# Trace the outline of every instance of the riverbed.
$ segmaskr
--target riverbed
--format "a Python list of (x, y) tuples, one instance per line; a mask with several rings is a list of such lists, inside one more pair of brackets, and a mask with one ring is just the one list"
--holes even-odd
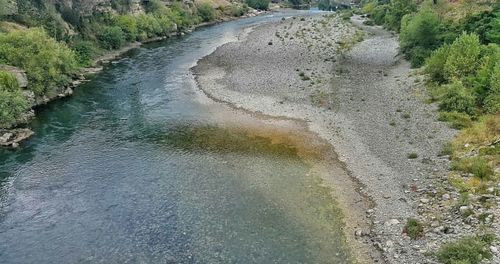
[(190, 70), (197, 61), (225, 43), (236, 40), (238, 35), (250, 26), (279, 20), (297, 13), (277, 13), (269, 15), (238, 20), (200, 29), (188, 35), (149, 45), (134, 50), (76, 89), (73, 97), (52, 103), (37, 112), (37, 118), (30, 124), (36, 134), (16, 150), (0, 149), (0, 258), (2, 263), (350, 263), (351, 259), (342, 228), (342, 214), (325, 179), (344, 172), (332, 156), (330, 146), (310, 132), (302, 121), (274, 118), (240, 110), (213, 101), (200, 91)]

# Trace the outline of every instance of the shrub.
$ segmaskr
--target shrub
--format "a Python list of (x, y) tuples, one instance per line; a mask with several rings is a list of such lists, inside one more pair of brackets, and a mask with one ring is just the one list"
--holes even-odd
[(439, 115), (438, 120), (441, 121), (448, 122), (452, 128), (459, 129), (470, 127), (472, 125), (472, 121), (470, 116), (469, 115), (465, 113), (461, 113), (454, 111), (452, 112), (440, 112)]
[(73, 50), (74, 50), (76, 57), (76, 59), (81, 66), (86, 67), (91, 65), (92, 64), (92, 60), (94, 57), (96, 53), (96, 48), (94, 43), (89, 41), (77, 41), (71, 45)]
[(449, 80), (455, 79), (460, 79), (470, 75), (474, 74), (478, 66), (481, 52), (481, 45), (478, 36), (474, 34), (464, 33), (454, 41), (451, 45), (449, 49), (448, 57), (444, 66), (444, 70)]
[(419, 238), (422, 237), (424, 231), (424, 227), (423, 226), (417, 219), (409, 218), (403, 230), (403, 233), (407, 234), (411, 239), (415, 239), (414, 240)]
[(387, 5), (379, 5), (375, 7), (370, 15), (371, 19), (376, 23), (374, 24), (380, 25), (384, 24), (387, 11), (388, 7)]
[(448, 243), (442, 246), (436, 255), (439, 261), (444, 264), (454, 264), (461, 263), (478, 264), (484, 259), (490, 259), (492, 255), (487, 246), (492, 242), (488, 239), (482, 239), (482, 237), (465, 237), (453, 242)]
[(431, 79), (436, 82), (441, 83), (446, 82), (447, 78), (444, 68), (447, 60), (450, 48), (450, 45), (446, 45), (433, 52), (431, 56), (426, 60), (425, 67), (425, 72), (430, 75)]
[(472, 32), (478, 35), (480, 40), (482, 44), (495, 43), (500, 44), (500, 10), (496, 9), (498, 10), (492, 11), (488, 10), (468, 16), (462, 24), (463, 31)]
[(387, 11), (385, 15), (385, 25), (390, 29), (399, 32), (401, 24), (402, 19), (405, 15), (413, 13), (417, 10), (417, 6), (413, 0), (391, 0), (388, 6)]
[(466, 90), (462, 83), (458, 81), (454, 81), (453, 83), (445, 86), (446, 91), (439, 105), (440, 109), (446, 111), (452, 112), (453, 111), (470, 114), (474, 114), (475, 104), (475, 98), (470, 92)]
[(198, 13), (202, 20), (202, 21), (206, 22), (210, 21), (215, 20), (216, 16), (215, 10), (213, 6), (209, 3), (205, 2), (197, 5), (197, 9)]
[(125, 35), (121, 28), (117, 26), (108, 26), (103, 29), (103, 31), (99, 34), (99, 38), (102, 47), (109, 50), (114, 49), (118, 49), (123, 46), (126, 40)]
[(496, 60), (496, 64), (491, 71), (489, 83), (489, 89), (486, 91), (485, 96), (483, 103), (484, 108), (487, 113), (496, 114), (500, 113), (500, 64), (499, 60)]
[(255, 8), (253, 9), (263, 10), (267, 10), (269, 7), (270, 0), (246, 0), (246, 4), (250, 7)]
[(20, 31), (14, 31), (7, 34), (0, 34), (0, 61), (19, 67), (25, 70), (29, 81), (30, 87), (37, 95), (41, 95), (54, 89), (66, 85), (70, 80), (70, 76), (76, 72), (78, 66), (74, 52), (63, 43), (59, 43), (55, 40), (49, 37), (43, 29), (37, 28)]
[(164, 32), (159, 22), (154, 16), (145, 14), (141, 14), (136, 16), (137, 25), (138, 33), (138, 39), (141, 40), (154, 37), (160, 35)]
[(229, 13), (231, 16), (238, 17), (242, 16), (248, 12), (248, 6), (245, 4), (233, 4), (230, 6)]
[(412, 62), (412, 66), (417, 67), (421, 66), (425, 60), (439, 44), (438, 38), (439, 32), (438, 28), (440, 23), (438, 15), (430, 9), (424, 9), (414, 15), (406, 15), (401, 22), (401, 32), (400, 36), (401, 50), (405, 53), (407, 58)]
[(26, 99), (22, 93), (19, 87), (17, 80), (13, 75), (7, 72), (0, 71), (0, 127), (4, 128), (9, 127), (15, 124), (17, 120), (19, 120), (28, 108), (28, 103)]
[(128, 41), (132, 41), (136, 40), (138, 35), (138, 31), (137, 22), (135, 17), (131, 15), (120, 15), (113, 18), (113, 24), (116, 26), (120, 27), (123, 32), (125, 35), (125, 39)]

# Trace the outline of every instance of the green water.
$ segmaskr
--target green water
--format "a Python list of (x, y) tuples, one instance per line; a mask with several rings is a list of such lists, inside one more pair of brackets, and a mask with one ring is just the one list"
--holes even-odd
[(73, 97), (50, 105), (38, 111), (38, 117), (31, 125), (37, 134), (17, 150), (0, 150), (0, 263), (348, 263), (348, 254), (344, 245), (340, 218), (329, 189), (321, 185), (320, 176), (310, 170), (319, 155), (303, 155), (304, 146), (295, 144), (284, 131), (272, 138), (268, 135), (276, 132), (271, 126), (265, 129), (271, 133), (256, 132), (243, 121), (248, 117), (232, 110), (224, 114), (225, 118), (234, 120), (232, 127), (222, 123), (210, 104), (199, 103), (200, 94), (189, 70), (194, 62), (237, 34), (245, 26), (279, 19), (284, 14), (240, 20), (199, 30), (185, 37), (151, 45), (134, 51), (78, 89)]

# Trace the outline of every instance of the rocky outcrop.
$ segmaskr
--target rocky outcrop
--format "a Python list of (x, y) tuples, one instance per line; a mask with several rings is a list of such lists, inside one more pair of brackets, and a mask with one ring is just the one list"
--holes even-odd
[(26, 128), (19, 128), (17, 129), (12, 129), (6, 130), (4, 129), (0, 129), (0, 146), (4, 146), (9, 147), (16, 148), (19, 146), (19, 142), (24, 140), (28, 138), (35, 133), (31, 130)]

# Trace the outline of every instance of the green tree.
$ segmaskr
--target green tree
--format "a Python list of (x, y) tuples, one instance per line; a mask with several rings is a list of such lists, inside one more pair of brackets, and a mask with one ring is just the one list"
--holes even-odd
[(444, 66), (444, 70), (447, 76), (448, 80), (457, 79), (461, 79), (475, 73), (480, 62), (481, 46), (479, 38), (476, 34), (472, 33), (470, 34), (464, 33), (456, 39), (451, 45), (449, 51), (448, 57), (445, 65)]

